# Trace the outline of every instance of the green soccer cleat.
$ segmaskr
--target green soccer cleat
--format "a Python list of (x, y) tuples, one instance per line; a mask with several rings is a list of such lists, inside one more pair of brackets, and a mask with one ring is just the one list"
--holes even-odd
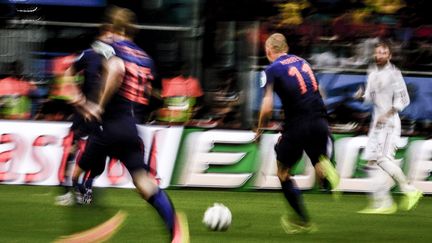
[(401, 202), (400, 208), (403, 210), (407, 211), (411, 210), (416, 207), (419, 201), (423, 196), (423, 194), (420, 190), (416, 189), (415, 191), (405, 193), (404, 197)]
[(397, 207), (396, 203), (394, 203), (389, 207), (384, 207), (374, 208), (368, 207), (364, 209), (357, 212), (357, 213), (364, 214), (380, 214), (384, 215), (393, 214), (397, 212)]
[(312, 223), (307, 223), (309, 224), (302, 225), (295, 223), (290, 220), (289, 220), (287, 216), (282, 216), (280, 220), (282, 228), (288, 234), (304, 234), (313, 233), (317, 231), (318, 231), (318, 229), (316, 225)]
[(324, 170), (324, 175), (328, 182), (329, 182), (331, 189), (333, 192), (335, 197), (337, 198), (340, 196), (340, 192), (336, 191), (336, 190), (338, 187), (340, 180), (339, 174), (333, 165), (327, 157), (323, 156), (321, 156), (320, 159), (320, 163), (322, 167)]

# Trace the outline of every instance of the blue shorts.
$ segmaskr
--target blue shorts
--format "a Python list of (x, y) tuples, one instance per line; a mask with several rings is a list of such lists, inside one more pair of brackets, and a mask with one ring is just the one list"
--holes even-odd
[(314, 166), (319, 160), (320, 156), (324, 155), (328, 155), (328, 143), (330, 134), (327, 121), (323, 118), (318, 118), (304, 121), (297, 123), (296, 126), (286, 127), (275, 147), (276, 155), (278, 161), (288, 168), (292, 168), (301, 158), (304, 150)]
[(139, 136), (135, 121), (137, 121), (132, 117), (125, 116), (104, 121), (102, 127), (93, 132), (89, 137), (85, 150), (79, 162), (78, 163), (81, 169), (87, 171), (95, 168), (99, 169), (104, 168), (106, 159), (108, 156), (112, 158), (117, 158), (123, 163), (130, 173), (137, 170), (143, 169), (148, 170), (149, 168), (144, 162), (144, 148), (142, 140)]

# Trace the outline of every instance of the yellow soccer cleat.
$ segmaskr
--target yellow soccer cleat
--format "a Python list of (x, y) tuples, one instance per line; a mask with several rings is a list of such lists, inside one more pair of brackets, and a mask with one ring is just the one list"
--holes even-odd
[(336, 190), (338, 188), (340, 181), (340, 177), (337, 171), (333, 165), (327, 157), (321, 155), (320, 160), (320, 165), (323, 170), (324, 176), (326, 178), (330, 185), (333, 196), (333, 198), (337, 200), (340, 198), (341, 192)]
[(316, 225), (312, 223), (304, 224), (305, 225), (298, 224), (289, 220), (287, 216), (282, 216), (280, 220), (282, 228), (288, 234), (304, 234), (313, 233), (318, 231), (318, 229)]
[(401, 202), (400, 208), (403, 210), (407, 211), (411, 210), (416, 207), (419, 201), (423, 196), (423, 194), (420, 190), (416, 189), (415, 191), (405, 193), (404, 197)]
[(368, 207), (364, 209), (357, 212), (357, 213), (364, 214), (382, 214), (384, 215), (393, 214), (397, 212), (397, 207), (396, 203), (394, 203), (389, 207), (382, 207), (374, 208)]

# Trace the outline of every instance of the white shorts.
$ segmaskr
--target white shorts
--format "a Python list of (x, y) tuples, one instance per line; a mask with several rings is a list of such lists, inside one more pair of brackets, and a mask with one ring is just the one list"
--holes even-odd
[(364, 160), (378, 160), (381, 158), (386, 157), (391, 160), (395, 159), (394, 158), (397, 147), (397, 143), (400, 137), (401, 129), (399, 124), (395, 126), (392, 124), (387, 124), (383, 126), (372, 126), (369, 132), (367, 145), (364, 154)]

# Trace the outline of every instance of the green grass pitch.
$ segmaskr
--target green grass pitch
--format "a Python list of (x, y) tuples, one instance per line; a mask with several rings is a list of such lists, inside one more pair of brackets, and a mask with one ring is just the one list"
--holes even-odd
[[(398, 211), (395, 215), (360, 215), (355, 212), (368, 204), (366, 194), (345, 194), (336, 202), (329, 194), (309, 192), (303, 194), (309, 213), (319, 229), (317, 233), (301, 235), (286, 235), (280, 226), (279, 219), (282, 214), (290, 211), (280, 191), (266, 191), (244, 192), (221, 190), (200, 190), (182, 189), (180, 190), (167, 190), (177, 209), (186, 212), (189, 222), (192, 243), (269, 242), (432, 242), (432, 197), (428, 196), (423, 198), (417, 208), (409, 212)], [(57, 187), (0, 185), (0, 242), (51, 242), (62, 235), (67, 235), (93, 227), (113, 216), (120, 209), (129, 214), (123, 226), (108, 242), (143, 242), (154, 243), (169, 242), (167, 233), (156, 212), (131, 189), (106, 189), (96, 188), (95, 203), (90, 206), (59, 207), (53, 204), (54, 197), (62, 191)], [(214, 232), (207, 230), (201, 221), (206, 208), (215, 202), (220, 202), (229, 207), (233, 215), (232, 226), (225, 232)], [(400, 195), (394, 195), (396, 201), (400, 200)]]

